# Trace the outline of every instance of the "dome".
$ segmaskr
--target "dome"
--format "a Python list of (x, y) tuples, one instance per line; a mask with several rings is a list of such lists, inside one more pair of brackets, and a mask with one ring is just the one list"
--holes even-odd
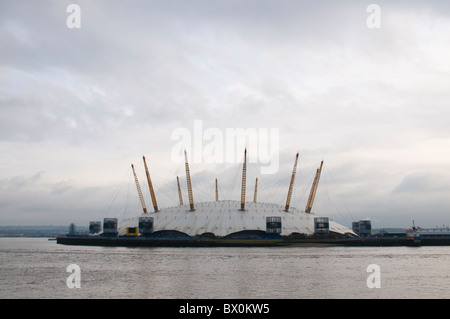
[(140, 227), (144, 235), (171, 237), (190, 236), (202, 236), (231, 237), (276, 235), (287, 236), (294, 234), (302, 234), (306, 235), (334, 233), (343, 235), (348, 234), (357, 236), (351, 229), (328, 219), (327, 217), (315, 216), (311, 211), (322, 168), (323, 160), (317, 170), (305, 210), (301, 211), (290, 207), (290, 202), (299, 154), (296, 154), (287, 200), (285, 206), (271, 203), (256, 202), (257, 178), (256, 178), (254, 202), (245, 202), (247, 152), (245, 148), (244, 155), (241, 189), (241, 200), (218, 200), (218, 191), (216, 178), (216, 201), (194, 203), (190, 174), (186, 150), (185, 155), (186, 178), (189, 196), (189, 205), (183, 205), (179, 181), (177, 176), (178, 191), (181, 205), (160, 209), (158, 208), (145, 157), (143, 159), (153, 204), (155, 212), (148, 213), (143, 198), (137, 177), (132, 163), (133, 171), (144, 214), (139, 216), (124, 220), (114, 231), (118, 230), (118, 235), (136, 235)]
[[(311, 235), (315, 233), (314, 219), (319, 216), (299, 210), (290, 207), (289, 211), (285, 211), (283, 206), (271, 203), (251, 202), (245, 202), (245, 210), (240, 210), (240, 201), (230, 200), (224, 200), (220, 201), (195, 203), (195, 210), (191, 211), (189, 205), (181, 205), (162, 209), (157, 212), (148, 213), (122, 221), (119, 226), (119, 235), (125, 235), (127, 227), (138, 227), (139, 217), (153, 217), (153, 233), (173, 231), (171, 232), (185, 234), (189, 236), (198, 236), (206, 234), (210, 234), (219, 237), (224, 237), (236, 233), (245, 231), (250, 232), (262, 232), (266, 233), (267, 221), (267, 217), (277, 217), (281, 222), (281, 231), (280, 235), (285, 236), (298, 233), (301, 234)], [(331, 233), (356, 235), (351, 229), (330, 220), (329, 223), (329, 230)]]

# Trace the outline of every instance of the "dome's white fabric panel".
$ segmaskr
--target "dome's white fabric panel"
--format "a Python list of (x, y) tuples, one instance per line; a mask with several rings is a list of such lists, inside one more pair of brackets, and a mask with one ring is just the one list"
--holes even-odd
[[(195, 211), (189, 211), (189, 205), (185, 205), (161, 209), (159, 212), (153, 212), (141, 216), (154, 217), (154, 231), (169, 230), (179, 231), (187, 234), (191, 236), (200, 235), (206, 233), (212, 233), (220, 237), (233, 233), (245, 230), (257, 230), (266, 231), (266, 217), (278, 216), (282, 218), (282, 230), (281, 235), (289, 235), (293, 233), (314, 234), (314, 218), (318, 216), (300, 211), (293, 208), (286, 212), (283, 206), (269, 203), (260, 203), (246, 202), (245, 211), (240, 211), (240, 201), (226, 201), (195, 203)], [(351, 229), (330, 220), (329, 225), (329, 231), (344, 234), (346, 233), (355, 234)], [(138, 217), (122, 221), (119, 227), (119, 235), (124, 235), (126, 231), (126, 227), (138, 227)]]

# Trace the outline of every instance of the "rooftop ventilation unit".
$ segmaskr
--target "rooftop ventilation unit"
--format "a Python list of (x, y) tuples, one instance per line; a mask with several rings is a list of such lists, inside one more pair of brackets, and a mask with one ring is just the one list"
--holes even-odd
[(139, 217), (139, 225), (138, 223), (139, 233), (142, 235), (147, 236), (145, 235), (150, 235), (153, 233), (153, 229), (154, 221), (153, 217)]
[(104, 218), (103, 223), (103, 234), (106, 235), (111, 236), (116, 235), (117, 237), (118, 231), (118, 219), (116, 218)]
[(282, 218), (278, 216), (274, 217), (266, 217), (266, 233), (269, 234), (281, 234), (282, 228), (282, 222), (281, 220)]
[(90, 221), (89, 228), (89, 234), (97, 234), (101, 232), (101, 222), (99, 221)]
[(314, 233), (317, 234), (328, 234), (329, 232), (329, 221), (328, 217), (315, 217), (314, 220)]

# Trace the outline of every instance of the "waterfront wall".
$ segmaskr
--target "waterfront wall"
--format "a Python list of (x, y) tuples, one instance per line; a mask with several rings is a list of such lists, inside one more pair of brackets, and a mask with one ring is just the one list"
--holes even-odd
[[(184, 238), (182, 239), (133, 237), (129, 238), (125, 237), (96, 237), (82, 236), (78, 237), (62, 236), (57, 238), (57, 243), (67, 245), (107, 246), (128, 247), (252, 247), (256, 246), (260, 247), (267, 246), (360, 246), (370, 246), (374, 247), (387, 246), (408, 246), (411, 244), (404, 238), (375, 237), (365, 238), (333, 239), (245, 239), (241, 240), (237, 239), (214, 239)], [(425, 238), (417, 245), (424, 246), (445, 246), (450, 245), (450, 238)]]

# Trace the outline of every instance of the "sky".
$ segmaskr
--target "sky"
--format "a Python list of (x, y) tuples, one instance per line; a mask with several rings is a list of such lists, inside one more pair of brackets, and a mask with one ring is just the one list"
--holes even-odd
[[(212, 0), (118, 1), (2, 0), (0, 8), (0, 225), (84, 225), (103, 217), (137, 216), (142, 211), (131, 168), (133, 162), (148, 208), (151, 204), (142, 157), (146, 156), (159, 208), (178, 205), (176, 176), (180, 177), (186, 203), (187, 199), (183, 150), (188, 149), (195, 201), (214, 200), (214, 179), (218, 178), (221, 199), (240, 199), (243, 147), (225, 133), (239, 129), (257, 133), (243, 143), (252, 157), (247, 173), (247, 200), (252, 201), (255, 178), (259, 179), (258, 200), (284, 205), (296, 153), (299, 158), (291, 206), (304, 209), (315, 172), (323, 159), (324, 166), (312, 212), (348, 226), (355, 220), (370, 218), (374, 228), (412, 226), (432, 227), (450, 224), (450, 4), (446, 1), (386, 1)], [(79, 8), (67, 10), (73, 2)]]

